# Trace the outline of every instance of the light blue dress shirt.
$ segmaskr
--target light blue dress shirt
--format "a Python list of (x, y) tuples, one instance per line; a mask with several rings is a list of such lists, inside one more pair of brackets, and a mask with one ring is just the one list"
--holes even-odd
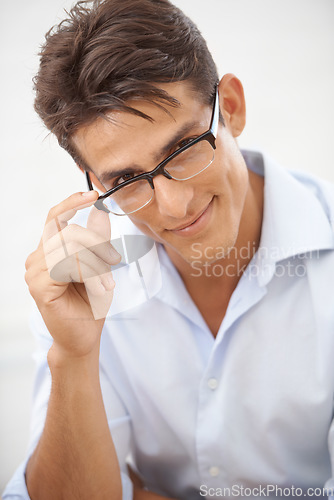
[[(248, 167), (265, 177), (264, 215), (260, 247), (237, 285), (216, 338), (211, 333), (162, 247), (158, 247), (154, 283), (150, 293), (150, 277), (143, 276), (145, 294), (135, 279), (132, 264), (122, 268), (122, 283), (133, 283), (124, 291), (116, 280), (115, 298), (118, 293), (136, 306), (122, 308), (121, 299), (106, 320), (102, 337), (100, 363), (102, 389), (107, 416), (121, 466), (124, 500), (132, 499), (132, 486), (127, 474), (126, 461), (132, 464), (149, 489), (163, 495), (185, 500), (239, 496), (256, 497), (258, 493), (282, 493), (292, 497), (294, 491), (312, 495), (308, 488), (334, 488), (334, 442), (333, 405), (334, 383), (334, 189), (332, 185), (306, 174), (286, 171), (258, 153), (244, 152)], [(50, 376), (45, 356), (52, 341), (40, 316), (35, 311), (31, 326), (41, 348), (36, 355), (38, 369), (35, 383), (32, 433), (28, 456), (32, 453), (42, 431), (50, 388)], [(25, 462), (17, 471), (5, 491), (2, 499), (29, 499), (24, 480)], [(111, 224), (117, 234), (138, 233), (129, 221), (120, 218)]]

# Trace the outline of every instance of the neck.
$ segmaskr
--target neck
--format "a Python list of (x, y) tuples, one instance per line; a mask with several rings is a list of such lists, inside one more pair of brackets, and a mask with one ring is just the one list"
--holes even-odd
[(214, 327), (210, 330), (215, 335), (224, 316), (230, 298), (245, 270), (259, 246), (260, 242), (263, 213), (263, 178), (250, 171), (249, 176), (249, 186), (240, 223), (238, 235), (234, 245), (226, 257), (202, 263), (200, 267), (186, 261), (178, 254), (166, 247), (167, 252), (183, 280), (190, 295), (204, 317), (212, 315), (214, 310), (218, 311)]

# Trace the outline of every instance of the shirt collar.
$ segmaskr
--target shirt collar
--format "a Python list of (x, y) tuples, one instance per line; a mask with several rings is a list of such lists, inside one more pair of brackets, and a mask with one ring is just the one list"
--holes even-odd
[(276, 263), (287, 258), (315, 251), (334, 249), (334, 233), (324, 208), (314, 193), (309, 187), (316, 183), (316, 179), (312, 178), (307, 185), (297, 180), (293, 175), (283, 168), (278, 166), (270, 159), (257, 152), (243, 151), (243, 155), (248, 167), (255, 172), (264, 176), (264, 210), (260, 246), (254, 258), (255, 263), (264, 271), (257, 274), (259, 283), (262, 287), (268, 283), (274, 273)]
[[(305, 175), (305, 182), (296, 179), (293, 175), (283, 168), (278, 166), (266, 156), (254, 151), (242, 151), (247, 167), (260, 175), (264, 176), (264, 210), (260, 246), (250, 263), (257, 266), (256, 278), (260, 287), (265, 286), (274, 275), (276, 263), (287, 258), (315, 251), (334, 249), (334, 233), (322, 204), (314, 193), (319, 187), (317, 179)], [(192, 305), (182, 279), (172, 264), (162, 245), (157, 244), (163, 286), (155, 296), (161, 300), (182, 311), (188, 311), (193, 320), (200, 322), (196, 308)], [(130, 220), (115, 220), (112, 225), (116, 232), (122, 234), (141, 234), (140, 230), (135, 227)]]

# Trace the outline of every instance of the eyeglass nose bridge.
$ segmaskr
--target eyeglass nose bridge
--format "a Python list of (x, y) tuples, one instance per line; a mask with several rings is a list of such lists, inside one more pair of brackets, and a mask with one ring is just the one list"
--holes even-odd
[(154, 171), (149, 174), (146, 175), (146, 179), (147, 179), (149, 183), (151, 188), (154, 190), (154, 185), (153, 180), (156, 176), (161, 175), (162, 175), (168, 179), (170, 180), (174, 178), (165, 170), (165, 164), (163, 163), (157, 167)]

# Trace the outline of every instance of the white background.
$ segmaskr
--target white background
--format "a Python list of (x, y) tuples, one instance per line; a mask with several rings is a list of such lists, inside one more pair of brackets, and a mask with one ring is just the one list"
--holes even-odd
[[(45, 32), (63, 17), (62, 8), (69, 8), (72, 2), (63, 0), (0, 0), (1, 102), (0, 143), (1, 193), (1, 249), (0, 384), (0, 491), (24, 455), (28, 433), (30, 397), (33, 369), (31, 355), (33, 344), (28, 327), (28, 317), (31, 304), (24, 280), (24, 263), (27, 256), (37, 245), (45, 217), (49, 208), (73, 192), (85, 189), (84, 179), (71, 160), (46, 133), (33, 109), (33, 94), (31, 80), (38, 67), (37, 54)], [(310, 171), (334, 182), (333, 122), (334, 110), (333, 90), (334, 86), (333, 56), (334, 52), (334, 4), (333, 0), (175, 0), (175, 2), (198, 24), (212, 51), (221, 76), (228, 72), (234, 73), (243, 81), (248, 109), (248, 123), (239, 145), (262, 148), (285, 166)]]

